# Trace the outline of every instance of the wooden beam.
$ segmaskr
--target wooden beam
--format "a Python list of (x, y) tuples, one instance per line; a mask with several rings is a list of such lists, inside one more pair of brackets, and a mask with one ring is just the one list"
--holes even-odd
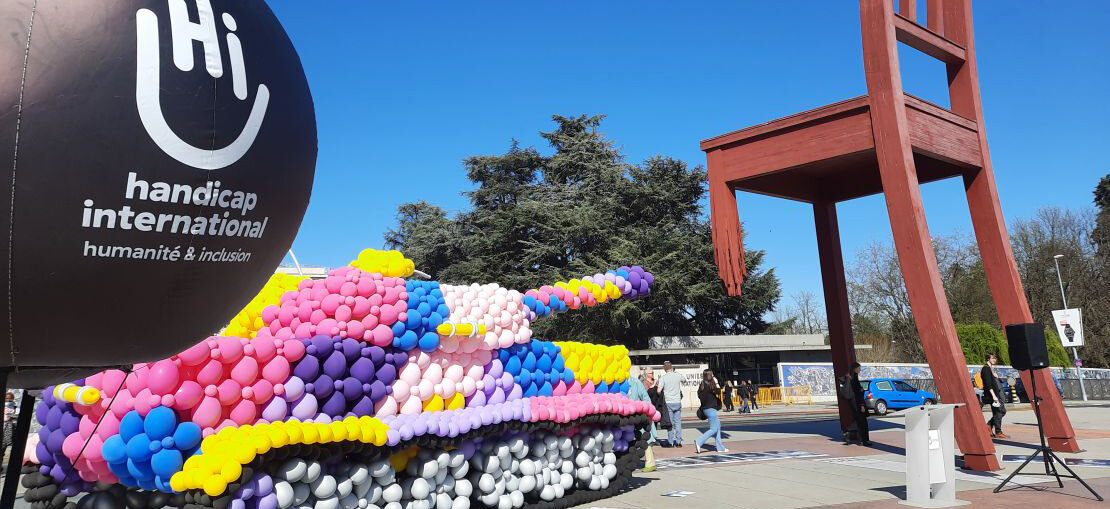
[(944, 35), (943, 14), (943, 0), (927, 0), (927, 28), (935, 33)]
[(802, 125), (856, 109), (866, 108), (868, 104), (866, 95), (857, 97), (798, 113), (703, 140), (700, 145), (701, 150), (707, 151), (744, 140)]
[(964, 47), (912, 21), (894, 13), (894, 22), (897, 40), (908, 45), (941, 61), (951, 64), (962, 64), (966, 59), (966, 52)]
[(911, 21), (916, 21), (917, 4), (915, 0), (899, 0), (899, 15), (900, 15)]

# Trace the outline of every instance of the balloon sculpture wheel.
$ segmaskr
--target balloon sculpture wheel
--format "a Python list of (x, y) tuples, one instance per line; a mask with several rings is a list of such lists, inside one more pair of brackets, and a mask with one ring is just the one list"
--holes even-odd
[(533, 340), (530, 323), (553, 313), (649, 295), (653, 276), (639, 267), (626, 267), (520, 293), (492, 284), (463, 286), (402, 279), (413, 274), (413, 264), (398, 253), (366, 250), (348, 267), (333, 270), (321, 281), (277, 274), (222, 332), (168, 359), (133, 366), (130, 372), (110, 370), (45, 390), (34, 415), (43, 428), (31, 438), (24, 469), (25, 499), (35, 508), (370, 509), (565, 508), (610, 496), (627, 482), (646, 445), (648, 423), (659, 418), (653, 406), (626, 398), (630, 363), (626, 347)]

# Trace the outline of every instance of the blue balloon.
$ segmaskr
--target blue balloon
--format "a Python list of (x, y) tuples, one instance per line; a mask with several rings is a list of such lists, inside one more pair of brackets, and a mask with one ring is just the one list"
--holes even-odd
[(630, 385), (628, 380), (627, 379), (619, 384), (619, 392), (626, 394), (628, 393), (630, 389)]
[(536, 355), (530, 351), (526, 356), (523, 361), (522, 365), (522, 369), (530, 371), (535, 370), (537, 361)]
[(151, 442), (145, 434), (141, 433), (128, 440), (126, 446), (126, 454), (129, 459), (137, 461), (144, 462), (148, 460), (152, 453), (150, 446)]
[(137, 461), (133, 459), (128, 459), (127, 464), (127, 471), (140, 483), (145, 480), (153, 481), (154, 474), (150, 467), (148, 462), (144, 461)]
[(564, 357), (560, 354), (556, 354), (556, 355), (552, 364), (552, 371), (560, 372), (565, 369), (565, 361)]
[(172, 449), (163, 449), (153, 455), (150, 461), (151, 468), (155, 474), (167, 478), (177, 471), (181, 469), (184, 461), (180, 451)]
[(573, 384), (575, 380), (575, 376), (572, 370), (568, 369), (563, 372), (563, 382), (567, 385)]
[(603, 381), (601, 382), (595, 386), (595, 392), (598, 393), (608, 393), (609, 391), (609, 386)]
[(532, 397), (538, 395), (538, 389), (534, 383), (528, 384), (526, 389), (524, 390), (523, 395), (525, 397)]
[(126, 442), (130, 441), (133, 437), (144, 432), (144, 423), (142, 418), (137, 411), (133, 410), (125, 415), (123, 419), (120, 420), (119, 432), (123, 440)]
[(501, 362), (503, 366), (506, 365), (511, 354), (508, 349), (500, 349), (496, 352), (498, 352), (498, 358)]
[(126, 444), (120, 435), (116, 434), (111, 436), (103, 443), (101, 456), (110, 464), (117, 464), (124, 463), (126, 459)]
[(418, 344), (420, 349), (425, 352), (431, 352), (436, 350), (439, 346), (440, 342), (438, 334), (434, 332), (426, 332), (420, 339)]
[(405, 351), (411, 350), (417, 346), (418, 338), (414, 331), (407, 331), (395, 341), (395, 346)]
[(521, 374), (521, 362), (519, 358), (515, 356), (513, 356), (505, 363), (504, 370), (514, 376)]
[(552, 361), (550, 356), (544, 355), (537, 359), (536, 365), (536, 369), (541, 372), (546, 373), (551, 371), (552, 367)]
[(519, 378), (520, 378), (518, 383), (523, 387), (528, 386), (532, 381), (532, 374), (530, 371), (522, 370)]
[(399, 320), (393, 324), (391, 328), (395, 337), (399, 337), (405, 333), (407, 329), (406, 327), (406, 323)]
[(200, 427), (196, 424), (192, 422), (183, 422), (177, 428), (173, 435), (173, 440), (177, 449), (184, 450), (188, 450), (197, 447), (201, 441), (202, 437), (202, 432)]
[(533, 340), (529, 346), (532, 354), (537, 357), (543, 354), (544, 341), (539, 340)]
[(148, 414), (145, 420), (143, 430), (150, 440), (160, 440), (172, 434), (177, 424), (176, 416), (174, 412), (170, 407), (160, 406), (152, 409)]
[(543, 386), (539, 389), (539, 394), (543, 396), (551, 396), (553, 393), (553, 388), (550, 382), (545, 382)]

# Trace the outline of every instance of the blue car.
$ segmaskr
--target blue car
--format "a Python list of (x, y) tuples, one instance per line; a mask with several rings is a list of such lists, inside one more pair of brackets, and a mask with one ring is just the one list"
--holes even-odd
[(860, 384), (863, 389), (866, 407), (877, 414), (884, 415), (891, 409), (903, 409), (924, 404), (935, 404), (938, 400), (937, 396), (931, 392), (917, 389), (909, 383), (901, 379), (885, 378), (878, 378), (869, 380), (861, 380)]

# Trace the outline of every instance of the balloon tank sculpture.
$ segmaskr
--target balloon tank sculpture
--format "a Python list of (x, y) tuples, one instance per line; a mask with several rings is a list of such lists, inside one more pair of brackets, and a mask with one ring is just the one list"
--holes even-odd
[[(649, 295), (653, 276), (639, 267), (625, 267), (519, 293), (493, 284), (463, 286), (407, 279), (414, 265), (398, 253), (366, 250), (351, 264), (316, 280), (277, 274), (223, 332), (167, 359), (133, 366), (131, 371), (111, 370), (47, 389), (34, 414), (42, 427), (32, 441), (24, 471), (25, 499), (38, 508), (100, 508), (369, 509), (563, 508), (610, 496), (627, 481), (645, 446), (647, 424), (659, 418), (653, 406), (626, 398), (630, 363), (626, 347), (533, 339), (529, 324), (553, 313)], [(68, 498), (86, 492), (78, 502)]]

